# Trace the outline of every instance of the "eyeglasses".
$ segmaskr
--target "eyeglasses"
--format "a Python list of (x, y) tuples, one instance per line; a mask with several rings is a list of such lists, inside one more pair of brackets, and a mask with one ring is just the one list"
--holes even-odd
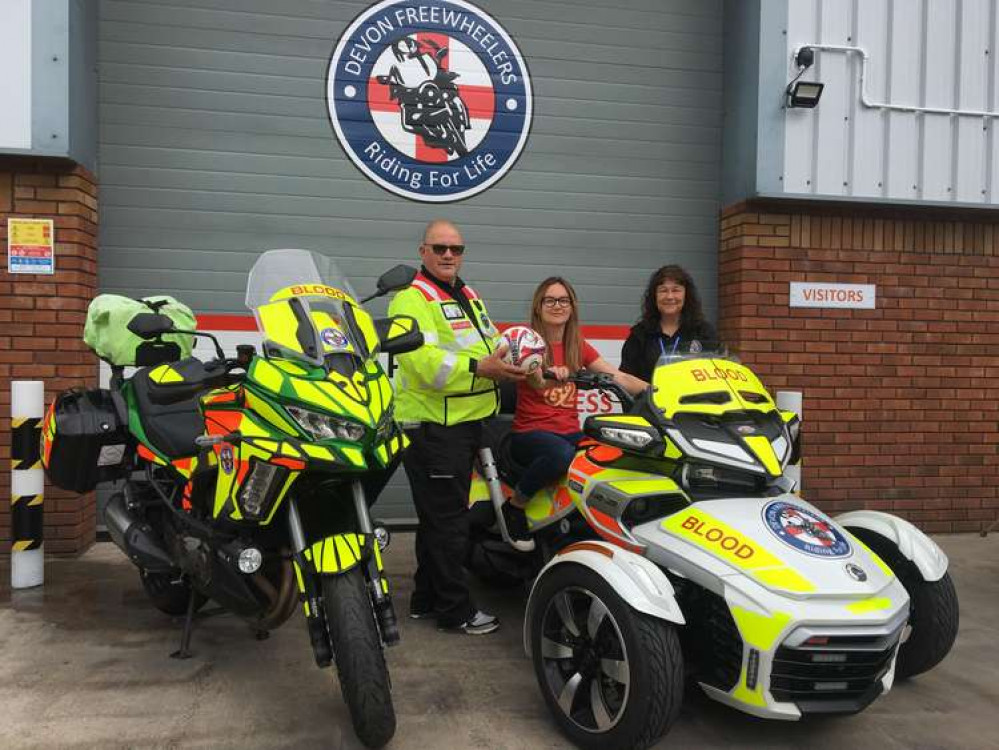
[(561, 308), (569, 308), (572, 304), (571, 298), (567, 297), (553, 298), (555, 297), (544, 297), (542, 300), (542, 305), (546, 308), (552, 309), (557, 306)]
[(451, 245), (445, 244), (428, 244), (424, 243), (424, 247), (430, 248), (435, 255), (442, 256), (450, 250), (454, 256), (462, 256), (466, 246), (462, 244)]

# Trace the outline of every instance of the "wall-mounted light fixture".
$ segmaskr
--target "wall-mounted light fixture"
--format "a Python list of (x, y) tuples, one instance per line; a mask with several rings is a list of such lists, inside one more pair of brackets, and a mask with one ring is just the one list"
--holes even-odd
[(787, 86), (785, 92), (786, 98), (785, 105), (789, 108), (813, 108), (819, 103), (824, 86), (821, 82), (811, 81), (799, 81), (800, 77), (814, 63), (814, 52), (812, 48), (806, 46), (799, 49), (795, 56), (795, 62), (798, 67), (798, 73)]

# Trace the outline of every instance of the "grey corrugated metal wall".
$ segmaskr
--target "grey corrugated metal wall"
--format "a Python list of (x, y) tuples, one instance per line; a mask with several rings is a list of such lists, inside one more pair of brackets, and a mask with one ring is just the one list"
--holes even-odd
[[(552, 272), (564, 273), (578, 286), (586, 323), (625, 324), (637, 317), (637, 295), (651, 269), (668, 262), (681, 262), (696, 275), (710, 314), (714, 315), (722, 109), (722, 0), (624, 0), (611, 6), (599, 0), (479, 0), (475, 3), (507, 29), (527, 61), (535, 93), (533, 130), (518, 164), (496, 186), (469, 200), (445, 206), (421, 204), (389, 194), (365, 178), (343, 154), (328, 123), (323, 96), (325, 67), (336, 38), (367, 3), (349, 1), (271, 0), (101, 0), (99, 36), (99, 175), (101, 194), (100, 278), (102, 291), (127, 293), (172, 292), (201, 312), (242, 312), (245, 274), (260, 250), (301, 245), (339, 257), (359, 291), (369, 289), (378, 273), (400, 260), (413, 261), (423, 223), (438, 215), (461, 224), (469, 247), (463, 275), (483, 294), (497, 320), (522, 320), (535, 283)], [(381, 514), (409, 516), (402, 493), (393, 491)]]

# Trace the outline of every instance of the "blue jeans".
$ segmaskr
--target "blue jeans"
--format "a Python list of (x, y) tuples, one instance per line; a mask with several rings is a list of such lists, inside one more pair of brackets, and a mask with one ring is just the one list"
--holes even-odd
[(582, 432), (560, 434), (542, 430), (513, 433), (511, 440), (511, 452), (514, 459), (526, 468), (516, 488), (523, 496), (529, 498), (542, 488), (556, 481), (565, 474), (576, 453), (576, 445), (584, 436)]

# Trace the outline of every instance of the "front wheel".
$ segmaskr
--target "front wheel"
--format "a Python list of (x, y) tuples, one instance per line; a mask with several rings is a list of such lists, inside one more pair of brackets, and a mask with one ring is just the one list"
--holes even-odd
[(864, 529), (849, 529), (892, 569), (910, 596), (910, 613), (907, 637), (899, 648), (895, 673), (896, 679), (903, 680), (925, 672), (937, 665), (950, 651), (956, 639), (959, 626), (959, 609), (956, 591), (948, 572), (937, 581), (926, 581), (914, 563), (905, 557), (889, 539)]
[(390, 679), (362, 570), (358, 566), (343, 574), (322, 577), (322, 590), (324, 605), (342, 693), (349, 710), (356, 734), (363, 744), (370, 748), (379, 748), (386, 744), (395, 734), (396, 721), (391, 694)]
[(640, 750), (654, 743), (667, 732), (679, 713), (683, 691), (683, 661), (678, 637), (672, 625), (633, 610), (600, 575), (582, 566), (565, 563), (544, 574), (532, 595), (529, 627), (531, 650), (536, 676), (544, 698), (565, 734), (577, 745), (588, 750)]
[(900, 647), (895, 673), (899, 679), (905, 679), (925, 672), (937, 665), (950, 651), (956, 639), (959, 625), (959, 612), (956, 590), (948, 573), (936, 581), (925, 581), (918, 574), (907, 578), (899, 577), (909, 594), (911, 602), (910, 627), (909, 637)]

